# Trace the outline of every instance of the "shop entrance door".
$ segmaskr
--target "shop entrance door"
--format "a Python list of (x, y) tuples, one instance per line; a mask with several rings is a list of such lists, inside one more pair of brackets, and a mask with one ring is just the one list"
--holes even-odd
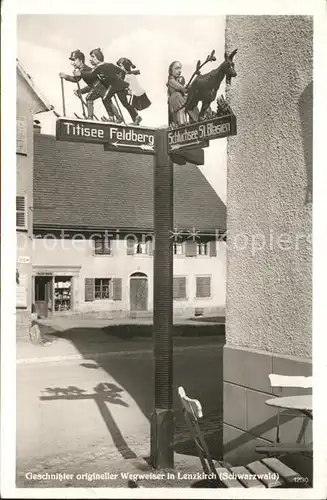
[(44, 318), (48, 317), (49, 313), (52, 309), (52, 297), (53, 293), (52, 286), (52, 276), (35, 276), (35, 311), (38, 317), (42, 317)]

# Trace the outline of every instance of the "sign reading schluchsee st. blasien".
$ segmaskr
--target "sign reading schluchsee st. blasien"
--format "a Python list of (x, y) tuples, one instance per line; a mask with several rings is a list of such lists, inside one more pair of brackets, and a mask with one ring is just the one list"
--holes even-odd
[(178, 152), (178, 150), (187, 149), (191, 147), (200, 146), (203, 141), (225, 137), (231, 135), (236, 135), (236, 119), (235, 115), (231, 114), (229, 115), (217, 117), (181, 127), (168, 131), (168, 153)]
[(105, 150), (114, 150), (122, 152), (135, 152), (145, 154), (155, 154), (155, 130), (136, 126), (117, 125), (113, 123), (99, 122), (88, 120), (78, 120), (63, 118), (58, 118), (56, 126), (56, 140), (90, 143), (105, 145)]

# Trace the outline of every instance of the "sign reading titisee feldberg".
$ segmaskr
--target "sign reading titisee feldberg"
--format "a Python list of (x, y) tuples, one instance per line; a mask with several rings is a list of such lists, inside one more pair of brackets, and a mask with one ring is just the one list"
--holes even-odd
[(99, 122), (88, 120), (77, 120), (62, 118), (57, 120), (56, 136), (57, 140), (76, 142), (80, 142), (100, 144), (105, 144), (105, 150), (125, 152), (136, 152), (144, 154), (155, 154), (155, 131), (138, 126), (134, 126), (118, 125), (113, 123)]
[(191, 147), (200, 146), (203, 141), (208, 140), (225, 137), (227, 136), (236, 134), (236, 119), (234, 115), (229, 115), (225, 116), (217, 117), (211, 119), (170, 130), (168, 133), (168, 149), (169, 153), (183, 149), (187, 149)]

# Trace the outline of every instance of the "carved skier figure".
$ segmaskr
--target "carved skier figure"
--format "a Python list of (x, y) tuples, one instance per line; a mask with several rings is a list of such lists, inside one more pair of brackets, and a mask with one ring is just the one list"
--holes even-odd
[(124, 81), (122, 77), (122, 69), (111, 63), (104, 62), (104, 57), (101, 49), (97, 48), (92, 50), (90, 53), (90, 61), (95, 66), (92, 72), (101, 82), (107, 89), (106, 93), (103, 98), (106, 103), (110, 99), (116, 94), (121, 103), (130, 115), (135, 125), (139, 125), (142, 119), (133, 106), (129, 103), (127, 98), (129, 86), (128, 82)]
[(130, 104), (139, 111), (141, 111), (149, 107), (151, 103), (145, 91), (141, 86), (138, 80), (137, 76), (140, 75), (140, 72), (132, 62), (130, 59), (122, 57), (117, 62), (117, 66), (121, 68), (123, 72), (123, 77), (125, 81), (129, 84), (129, 88), (128, 93), (132, 96)]
[(103, 103), (109, 116), (109, 119), (115, 117), (117, 122), (121, 122), (122, 118), (119, 112), (112, 102), (109, 100), (104, 101), (103, 97), (106, 93), (107, 89), (92, 72), (92, 68), (85, 64), (85, 55), (80, 50), (76, 50), (71, 53), (69, 60), (70, 59), (74, 68), (73, 76), (63, 73), (59, 73), (59, 76), (69, 82), (76, 83), (79, 85), (80, 80), (82, 80), (86, 83), (86, 87), (74, 91), (75, 94), (82, 99), (82, 94), (87, 94), (86, 98), (87, 116), (88, 119), (94, 119), (94, 101), (99, 98), (102, 98)]

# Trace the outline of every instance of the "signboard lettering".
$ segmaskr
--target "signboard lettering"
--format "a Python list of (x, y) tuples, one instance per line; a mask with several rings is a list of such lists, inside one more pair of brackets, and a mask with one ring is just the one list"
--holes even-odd
[(106, 151), (111, 150), (124, 152), (135, 152), (145, 154), (155, 154), (155, 129), (148, 129), (138, 126), (134, 126), (118, 125), (114, 123), (98, 122), (86, 120), (78, 120), (61, 118), (57, 120), (56, 140), (76, 142), (86, 142), (98, 144), (104, 144)]
[(29, 256), (18, 256), (17, 261), (20, 264), (26, 264), (31, 262), (31, 260)]
[(228, 115), (226, 116), (218, 117), (207, 120), (168, 131), (168, 143), (169, 153), (177, 151), (181, 149), (187, 149), (198, 144), (199, 147), (203, 147), (202, 142), (212, 139), (220, 138), (236, 134), (236, 120), (234, 115)]

